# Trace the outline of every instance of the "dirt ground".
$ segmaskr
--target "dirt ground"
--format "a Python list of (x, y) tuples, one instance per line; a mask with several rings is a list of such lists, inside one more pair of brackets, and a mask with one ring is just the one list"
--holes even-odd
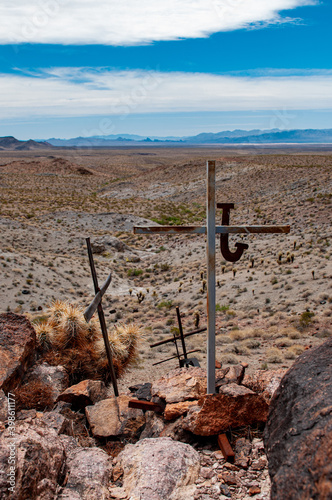
[[(111, 330), (116, 322), (137, 322), (142, 328), (140, 358), (121, 381), (120, 390), (134, 383), (153, 381), (178, 365), (176, 359), (154, 366), (157, 362), (176, 354), (173, 343), (151, 349), (148, 345), (172, 336), (177, 324), (175, 305), (180, 307), (185, 334), (194, 328), (195, 313), (199, 313), (199, 327), (206, 326), (206, 264), (204, 236), (192, 235), (133, 235), (134, 225), (168, 224), (205, 225), (206, 160), (216, 160), (217, 202), (235, 202), (235, 209), (231, 211), (231, 224), (291, 224), (291, 233), (283, 235), (230, 236), (231, 249), (237, 240), (250, 244), (241, 260), (234, 264), (225, 262), (218, 249), (217, 257), (216, 294), (217, 309), (216, 332), (217, 359), (225, 366), (240, 361), (248, 362), (248, 369), (289, 367), (303, 350), (320, 343), (331, 334), (332, 298), (330, 230), (332, 194), (332, 153), (327, 151), (212, 148), (151, 148), (110, 150), (63, 150), (19, 152), (0, 151), (0, 265), (1, 273), (0, 294), (1, 310), (28, 314), (35, 322), (46, 316), (48, 307), (54, 299), (68, 300), (85, 308), (94, 296), (85, 239), (103, 243), (94, 257), (100, 283), (112, 272), (112, 283), (103, 301), (108, 326)], [(201, 350), (193, 355), (205, 366), (206, 336), (204, 332), (187, 339), (187, 350)]]

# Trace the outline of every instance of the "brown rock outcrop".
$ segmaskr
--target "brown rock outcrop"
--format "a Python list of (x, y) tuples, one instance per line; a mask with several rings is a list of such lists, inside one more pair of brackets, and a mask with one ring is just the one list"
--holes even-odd
[(26, 317), (12, 313), (0, 314), (0, 388), (6, 393), (15, 389), (22, 379), (26, 371), (33, 363), (35, 356), (36, 333), (32, 325)]
[(164, 419), (167, 420), (172, 420), (180, 417), (181, 416), (186, 414), (191, 406), (197, 406), (198, 402), (199, 401), (183, 401), (185, 402), (167, 404), (164, 411)]
[(269, 471), (272, 483), (271, 499), (289, 500), (297, 498), (306, 499), (332, 499), (332, 337), (319, 347), (305, 351), (295, 362), (285, 375), (271, 402), (268, 420), (265, 432), (265, 446), (269, 462)]
[(83, 408), (89, 405), (94, 404), (106, 398), (107, 398), (107, 389), (104, 382), (96, 380), (92, 380), (86, 379), (77, 384), (69, 387), (63, 392), (58, 396), (57, 400), (66, 402), (71, 403), (74, 407)]
[(230, 427), (238, 427), (266, 421), (268, 412), (268, 405), (264, 399), (249, 389), (235, 384), (229, 384), (224, 386), (220, 387), (220, 393), (206, 395), (198, 401), (198, 405), (190, 408), (187, 415), (183, 421), (183, 428), (192, 432), (197, 435), (206, 436), (216, 435), (226, 430)]
[(128, 408), (128, 403), (131, 398), (129, 396), (121, 395), (118, 398), (112, 397), (101, 401), (92, 406), (87, 406), (85, 409), (86, 414), (93, 436), (97, 437), (126, 436), (133, 436), (145, 425), (145, 418), (142, 410), (136, 409)]

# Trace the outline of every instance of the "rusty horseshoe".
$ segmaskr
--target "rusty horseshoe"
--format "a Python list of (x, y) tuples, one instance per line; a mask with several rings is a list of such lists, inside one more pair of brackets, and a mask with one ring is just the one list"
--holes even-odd
[[(242, 257), (244, 250), (248, 249), (248, 245), (243, 243), (235, 243), (236, 248), (236, 252), (231, 252), (228, 245), (229, 244), (228, 240), (229, 234), (220, 234), (220, 245), (221, 253), (226, 261), (232, 262), (236, 262)], [(230, 210), (235, 208), (233, 203), (217, 203), (217, 208), (222, 210), (222, 225), (229, 225)]]

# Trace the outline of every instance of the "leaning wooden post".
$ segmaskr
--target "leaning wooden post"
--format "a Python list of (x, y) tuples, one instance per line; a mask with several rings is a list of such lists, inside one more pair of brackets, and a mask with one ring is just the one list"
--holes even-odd
[(213, 394), (216, 392), (215, 383), (215, 303), (215, 220), (216, 213), (215, 206), (215, 161), (208, 161), (207, 164), (207, 225), (207, 394)]
[[(105, 346), (106, 353), (108, 361), (112, 383), (115, 396), (118, 397), (119, 395), (117, 383), (116, 376), (113, 363), (112, 355), (109, 342), (107, 330), (106, 323), (102, 306), (100, 301), (98, 304), (98, 315), (100, 324)], [(92, 253), (90, 238), (86, 238), (86, 241), (89, 259), (90, 267), (94, 285), (95, 293), (96, 295), (100, 291)]]

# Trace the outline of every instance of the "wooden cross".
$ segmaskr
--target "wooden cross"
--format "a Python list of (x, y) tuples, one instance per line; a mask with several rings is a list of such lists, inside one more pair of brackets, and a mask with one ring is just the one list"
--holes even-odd
[(97, 310), (106, 351), (114, 393), (116, 397), (119, 395), (116, 378), (108, 336), (106, 323), (102, 306), (102, 298), (108, 287), (111, 282), (112, 276), (110, 274), (101, 288), (99, 288), (97, 275), (96, 273), (90, 241), (90, 238), (86, 238), (87, 250), (88, 250), (89, 262), (95, 290), (95, 297), (84, 313), (84, 317), (88, 323), (90, 321), (95, 311)]
[[(263, 225), (255, 226), (231, 226), (226, 224), (224, 218), (224, 224), (220, 226), (216, 226), (215, 221), (215, 212), (216, 208), (215, 197), (215, 161), (207, 161), (207, 226), (166, 226), (134, 227), (134, 234), (207, 234), (207, 318), (208, 322), (207, 335), (207, 393), (212, 394), (216, 392), (215, 385), (215, 234), (225, 235), (237, 233), (247, 234), (274, 233), (290, 233), (290, 225), (280, 226)], [(225, 204), (224, 208), (226, 212), (233, 207)]]

